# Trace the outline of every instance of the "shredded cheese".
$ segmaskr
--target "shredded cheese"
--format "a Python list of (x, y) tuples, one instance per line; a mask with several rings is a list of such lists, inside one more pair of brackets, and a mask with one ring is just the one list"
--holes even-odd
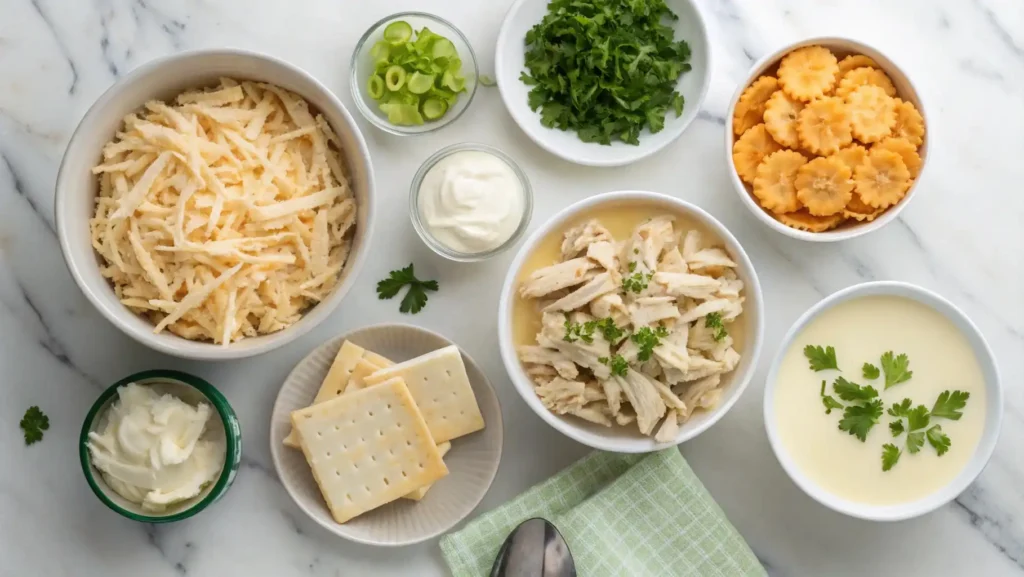
[(222, 79), (218, 87), (181, 93), (172, 103), (154, 101), (124, 119), (124, 127), (102, 150), (102, 162), (93, 169), (100, 183), (94, 217), (90, 220), (91, 243), (102, 259), (100, 269), (125, 307), (153, 322), (155, 333), (167, 330), (184, 338), (224, 344), (285, 329), (334, 290), (347, 258), (355, 225), (355, 202), (342, 161), (340, 141), (321, 115), (313, 115), (304, 99), (273, 85)]

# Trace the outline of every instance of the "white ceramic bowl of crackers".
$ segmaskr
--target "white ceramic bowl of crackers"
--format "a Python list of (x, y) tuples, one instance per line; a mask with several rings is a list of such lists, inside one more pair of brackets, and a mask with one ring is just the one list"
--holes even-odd
[(233, 49), (191, 51), (148, 62), (118, 81), (97, 100), (79, 124), (65, 152), (56, 183), (55, 209), (57, 230), (66, 264), (83, 293), (106, 318), (129, 336), (156, 350), (181, 357), (212, 360), (247, 357), (273, 350), (300, 336), (328, 317), (349, 289), (368, 252), (374, 212), (373, 178), (367, 147), (352, 116), (327, 88), (301, 69), (269, 56)]
[(272, 459), (283, 485), (298, 506), (323, 528), (351, 541), (382, 546), (413, 544), (442, 534), (470, 514), (484, 496), (495, 476), (502, 452), (503, 426), (498, 399), (481, 369), (459, 348), (444, 337), (421, 328), (397, 323), (363, 328), (331, 340), (314, 350), (296, 366), (282, 387), (272, 411), (270, 435)]
[(914, 196), (927, 159), (929, 133), (922, 100), (906, 73), (883, 53), (865, 43), (845, 38), (811, 38), (783, 48), (756, 62), (748, 78), (739, 86), (729, 108), (726, 153), (734, 186), (742, 202), (765, 224), (784, 235), (803, 240), (825, 242), (853, 238), (878, 229), (895, 219)]

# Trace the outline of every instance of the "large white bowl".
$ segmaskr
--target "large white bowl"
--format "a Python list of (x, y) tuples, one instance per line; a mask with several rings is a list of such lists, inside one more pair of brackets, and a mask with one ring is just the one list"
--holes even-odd
[[(597, 449), (623, 453), (644, 453), (680, 444), (695, 437), (716, 423), (737, 401), (753, 376), (762, 345), (764, 320), (761, 288), (752, 263), (744, 250), (729, 230), (711, 215), (693, 204), (659, 193), (639, 191), (622, 191), (600, 194), (574, 204), (561, 211), (532, 233), (520, 249), (507, 274), (500, 299), (498, 313), (498, 334), (502, 359), (515, 388), (529, 407), (556, 430), (581, 443)], [(512, 330), (512, 311), (521, 267), (540, 242), (549, 235), (560, 231), (569, 220), (600, 205), (625, 202), (633, 202), (649, 205), (662, 205), (668, 213), (682, 216), (702, 225), (720, 241), (737, 264), (736, 273), (744, 283), (744, 311), (737, 321), (743, 324), (743, 340), (737, 345), (743, 357), (736, 369), (723, 377), (723, 395), (718, 405), (709, 411), (699, 410), (681, 427), (677, 438), (668, 443), (657, 443), (653, 438), (642, 435), (634, 425), (605, 427), (570, 416), (556, 415), (542, 405), (517, 355)]]
[[(857, 40), (839, 37), (817, 37), (790, 44), (764, 57), (753, 66), (746, 80), (738, 86), (730, 104), (726, 118), (725, 149), (726, 160), (734, 188), (744, 205), (760, 220), (770, 228), (782, 234), (801, 240), (817, 242), (828, 242), (852, 239), (882, 228), (897, 218), (899, 214), (915, 196), (927, 165), (930, 131), (926, 110), (918, 91), (904, 71), (888, 57), (874, 47)], [(796, 49), (811, 45), (819, 45), (829, 49), (841, 59), (850, 54), (863, 54), (874, 60), (891, 79), (897, 90), (899, 98), (912, 103), (922, 115), (926, 128), (923, 142), (919, 149), (922, 165), (919, 174), (902, 200), (870, 222), (849, 221), (836, 229), (818, 233), (798, 230), (787, 226), (775, 219), (768, 210), (761, 207), (748, 186), (739, 177), (733, 161), (732, 153), (735, 137), (732, 127), (732, 120), (737, 102), (745, 89), (762, 74), (773, 74), (783, 56)]]
[[(327, 318), (351, 287), (367, 255), (372, 231), (374, 209), (373, 174), (366, 144), (353, 118), (332, 92), (303, 70), (270, 56), (234, 49), (218, 49), (186, 52), (148, 62), (121, 79), (104, 93), (88, 111), (73, 134), (63, 158), (56, 183), (55, 216), (60, 243), (66, 263), (74, 279), (91, 303), (113, 324), (139, 342), (161, 352), (187, 358), (211, 360), (242, 358), (263, 353), (284, 345), (305, 333)], [(279, 332), (245, 339), (226, 346), (188, 340), (168, 332), (154, 334), (153, 324), (132, 312), (119, 302), (109, 281), (100, 274), (98, 257), (91, 245), (89, 221), (93, 214), (98, 182), (90, 170), (101, 160), (101, 150), (123, 124), (123, 118), (153, 99), (169, 100), (186, 90), (215, 84), (224, 76), (271, 83), (291, 91), (306, 99), (312, 107), (323, 114), (342, 142), (358, 207), (352, 249), (338, 285), (328, 297), (311, 309), (295, 324)]]
[[(825, 298), (802, 315), (785, 336), (769, 370), (764, 393), (764, 421), (770, 444), (779, 462), (790, 477), (804, 492), (823, 505), (850, 516), (875, 521), (896, 521), (916, 517), (932, 511), (954, 499), (970, 485), (983, 470), (990, 458), (997, 442), (1003, 413), (1003, 393), (997, 365), (992, 352), (980, 331), (960, 309), (937, 294), (912, 284), (892, 281), (879, 281), (859, 284), (839, 291)], [(774, 408), (777, 377), (782, 360), (794, 340), (808, 324), (825, 311), (841, 303), (858, 298), (879, 295), (898, 296), (914, 300), (937, 311), (951, 321), (963, 334), (971, 345), (984, 374), (986, 390), (986, 420), (981, 438), (973, 456), (964, 469), (943, 489), (916, 501), (897, 505), (870, 505), (840, 498), (822, 489), (801, 471), (779, 439), (776, 413)]]
[(692, 69), (680, 78), (677, 89), (684, 97), (685, 104), (682, 116), (678, 117), (672, 112), (667, 113), (664, 129), (652, 135), (647, 129), (641, 132), (638, 146), (615, 141), (610, 145), (582, 142), (575, 131), (564, 131), (543, 127), (540, 122), (540, 113), (532, 111), (528, 105), (529, 88), (520, 79), (520, 75), (525, 69), (525, 36), (528, 30), (541, 21), (547, 11), (548, 0), (517, 0), (508, 11), (499, 33), (495, 51), (495, 70), (498, 87), (507, 109), (515, 121), (534, 142), (547, 151), (568, 161), (582, 165), (606, 167), (630, 164), (653, 154), (675, 141), (697, 116), (709, 86), (711, 75), (711, 59), (707, 28), (700, 9), (693, 0), (666, 0), (666, 5), (680, 18), (672, 24), (676, 39), (686, 40), (691, 50), (690, 62)]

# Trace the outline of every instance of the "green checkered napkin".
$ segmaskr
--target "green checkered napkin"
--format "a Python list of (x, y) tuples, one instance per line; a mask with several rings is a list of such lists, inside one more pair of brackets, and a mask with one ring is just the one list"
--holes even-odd
[(553, 522), (567, 541), (580, 577), (730, 577), (767, 575), (757, 559), (717, 505), (676, 448), (645, 455), (629, 455), (599, 452), (593, 453), (506, 504), (468, 523), (463, 530), (443, 537), (439, 545), (454, 577), (481, 577), (488, 576), (498, 550), (509, 533), (523, 520), (541, 516)]

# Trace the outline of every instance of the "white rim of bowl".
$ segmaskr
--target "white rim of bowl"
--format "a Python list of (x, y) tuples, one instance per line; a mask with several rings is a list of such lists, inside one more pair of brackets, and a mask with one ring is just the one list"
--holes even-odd
[[(708, 212), (693, 204), (678, 198), (661, 193), (647, 191), (629, 190), (602, 193), (577, 202), (561, 210), (530, 234), (509, 266), (499, 300), (498, 317), (499, 348), (503, 363), (516, 391), (533, 411), (552, 427), (575, 441), (599, 450), (614, 450), (593, 443), (573, 427), (543, 406), (537, 396), (526, 394), (518, 382), (527, 378), (516, 354), (509, 320), (514, 288), (519, 271), (537, 243), (574, 215), (594, 206), (608, 202), (633, 200), (673, 205), (681, 212), (687, 212), (714, 232), (721, 240), (729, 242), (739, 248), (738, 254), (730, 255), (751, 273), (747, 289), (748, 299), (756, 299), (758, 305), (752, 319), (753, 325), (748, 333), (752, 348), (743, 354), (750, 359), (747, 373), (734, 379), (731, 386), (737, 388), (734, 396), (711, 411), (705, 421), (693, 429), (688, 436), (678, 438), (672, 442), (654, 444), (647, 448), (615, 448), (614, 452), (629, 453), (646, 453), (681, 444), (698, 436), (715, 424), (733, 407), (746, 390), (755, 373), (763, 344), (764, 320), (764, 299), (756, 269), (745, 250), (728, 228)], [(644, 441), (639, 438), (625, 441)]]
[[(343, 535), (337, 532), (337, 528), (345, 525), (323, 520), (313, 514), (286, 487), (286, 492), (293, 502), (311, 520), (334, 535), (356, 543), (387, 548), (393, 548), (416, 544), (437, 537), (463, 521), (472, 514), (490, 491), (501, 467), (504, 445), (504, 420), (499, 395), (482, 368), (465, 349), (444, 335), (425, 328), (404, 323), (380, 323), (354, 329), (330, 338), (312, 349), (300, 360), (295, 365), (283, 381), (275, 399), (271, 414), (276, 413), (277, 406), (281, 402), (281, 388), (312, 355), (327, 343), (340, 339), (345, 340), (355, 333), (367, 330), (393, 329), (398, 330), (412, 330), (436, 337), (456, 347), (484, 377), (486, 386), (491, 390), (497, 406), (498, 426), (501, 431), (500, 443), (497, 449), (497, 465), (486, 483), (486, 487), (482, 494), (464, 515), (445, 528), (411, 540), (383, 543), (351, 535)], [(279, 478), (282, 467), (281, 456), (284, 449), (283, 445), (275, 439), (272, 425), (268, 430), (270, 450), (275, 473)]]
[[(455, 122), (468, 110), (479, 86), (479, 67), (475, 51), (468, 39), (461, 30), (449, 21), (434, 14), (416, 11), (406, 11), (393, 14), (377, 21), (366, 30), (357, 42), (351, 58), (349, 79), (351, 95), (357, 108), (367, 121), (383, 131), (396, 136), (413, 136), (432, 133)], [(425, 130), (411, 131), (390, 123), (378, 116), (364, 99), (360, 91), (361, 83), (366, 81), (357, 78), (357, 64), (364, 45), (375, 31), (394, 21), (408, 17), (416, 17), (434, 21), (451, 29), (468, 48), (473, 78), (472, 90), (467, 91), (465, 106), (449, 118), (441, 117)]]
[(791, 228), (772, 218), (754, 199), (737, 173), (732, 156), (732, 150), (735, 139), (732, 128), (732, 117), (739, 98), (752, 81), (773, 63), (789, 52), (809, 45), (835, 43), (848, 43), (857, 49), (874, 52), (881, 56), (905, 78), (919, 104), (918, 108), (926, 127), (922, 147), (929, 148), (931, 127), (929, 123), (924, 99), (911, 78), (905, 71), (906, 69), (881, 50), (860, 40), (838, 36), (824, 36), (805, 39), (785, 46), (761, 58), (749, 69), (747, 77), (738, 85), (730, 102), (725, 120), (725, 155), (733, 187), (742, 202), (756, 218), (773, 230), (782, 234), (799, 240), (824, 243), (841, 241), (859, 237), (882, 228), (897, 218), (915, 196), (919, 185), (928, 164), (926, 155), (920, 171), (903, 199), (872, 221), (859, 223), (849, 228), (816, 233)]
[[(451, 145), (438, 150), (425, 160), (415, 174), (410, 186), (410, 203), (409, 208), (412, 224), (422, 241), (437, 254), (455, 262), (477, 262), (489, 259), (508, 250), (522, 238), (532, 219), (533, 207), (533, 191), (528, 177), (518, 164), (508, 155), (495, 147), (475, 142), (464, 142)], [(507, 164), (517, 177), (522, 187), (522, 213), (518, 224), (512, 235), (496, 248), (476, 253), (467, 253), (456, 251), (448, 247), (435, 238), (426, 227), (419, 209), (419, 192), (424, 178), (438, 163), (451, 155), (463, 151), (476, 151), (490, 154)]]
[[(874, 281), (857, 284), (837, 291), (819, 301), (802, 314), (785, 335), (769, 369), (765, 384), (763, 402), (763, 415), (766, 433), (774, 455), (791, 480), (806, 494), (823, 506), (851, 517), (872, 521), (888, 522), (906, 520), (927, 514), (947, 504), (958, 497), (986, 468), (997, 444), (1001, 429), (1004, 395), (998, 364), (992, 351), (982, 332), (961, 309), (937, 293), (913, 284), (899, 281)], [(986, 383), (986, 394), (995, 398), (995, 403), (999, 410), (993, 415), (987, 415), (985, 428), (971, 459), (954, 479), (942, 489), (913, 501), (894, 505), (871, 505), (849, 501), (826, 491), (808, 479), (791, 458), (778, 437), (774, 413), (774, 403), (777, 374), (783, 358), (795, 338), (812, 321), (825, 311), (843, 302), (868, 296), (895, 296), (912, 299), (937, 312), (953, 323), (952, 315), (962, 321), (967, 330), (959, 330), (967, 336), (975, 338), (979, 346), (973, 349), (983, 368), (990, 363), (995, 379), (994, 383)], [(948, 498), (936, 499), (934, 503), (927, 503), (928, 499), (949, 489), (955, 488)], [(985, 433), (991, 423), (995, 432), (987, 437)], [(889, 508), (903, 511), (886, 512)], [(976, 464), (980, 454), (980, 465)]]
[[(637, 155), (630, 155), (623, 160), (600, 161), (583, 160), (566, 155), (562, 151), (538, 138), (520, 126), (520, 130), (525, 134), (537, 145), (546, 151), (569, 162), (579, 165), (597, 167), (613, 167), (629, 165), (655, 154), (675, 142), (698, 116), (705, 100), (710, 84), (713, 63), (711, 43), (703, 10), (695, 1), (687, 0), (692, 6), (696, 14), (701, 35), (705, 41), (705, 67), (706, 73), (697, 100), (692, 104), (696, 109), (696, 113), (688, 120), (683, 122), (676, 135), (660, 145)], [(495, 70), (501, 70), (504, 55), (501, 50), (511, 25), (510, 16), (520, 9), (521, 5), (530, 0), (517, 0), (506, 12), (496, 41), (495, 62)], [(506, 109), (518, 126), (519, 122), (511, 111), (513, 110), (513, 101), (498, 78), (497, 86)], [(535, 117), (539, 124), (539, 114), (531, 112)], [(592, 142), (593, 146), (604, 146)]]
[[(96, 310), (113, 325), (139, 343), (156, 351), (181, 358), (201, 360), (227, 360), (245, 358), (265, 353), (285, 345), (304, 335), (328, 318), (341, 301), (341, 297), (332, 299), (342, 289), (346, 294), (354, 283), (368, 255), (372, 243), (376, 199), (373, 167), (367, 144), (355, 120), (334, 93), (304, 69), (280, 59), (263, 53), (241, 49), (196, 49), (156, 58), (136, 68), (107, 88), (89, 108), (74, 130), (62, 157), (55, 185), (54, 216), (64, 262), (79, 288)], [(65, 182), (69, 176), (65, 172), (67, 156), (84, 126), (93, 122), (99, 111), (107, 106), (125, 86), (172, 61), (219, 55), (235, 55), (268, 61), (302, 77), (320, 90), (348, 123), (359, 154), (366, 164), (368, 192), (367, 197), (367, 217), (362, 250), (352, 258), (347, 278), (326, 299), (309, 309), (298, 322), (276, 333), (261, 336), (268, 339), (257, 346), (240, 349), (176, 337), (176, 341), (186, 346), (195, 345), (195, 349), (184, 350), (151, 338), (152, 332), (133, 329), (123, 324), (117, 313), (107, 308), (86, 283), (79, 270), (82, 265), (70, 259), (70, 244), (60, 207), (69, 187)], [(314, 314), (318, 317), (305, 323), (301, 322)], [(134, 314), (124, 306), (123, 311), (127, 314)]]

